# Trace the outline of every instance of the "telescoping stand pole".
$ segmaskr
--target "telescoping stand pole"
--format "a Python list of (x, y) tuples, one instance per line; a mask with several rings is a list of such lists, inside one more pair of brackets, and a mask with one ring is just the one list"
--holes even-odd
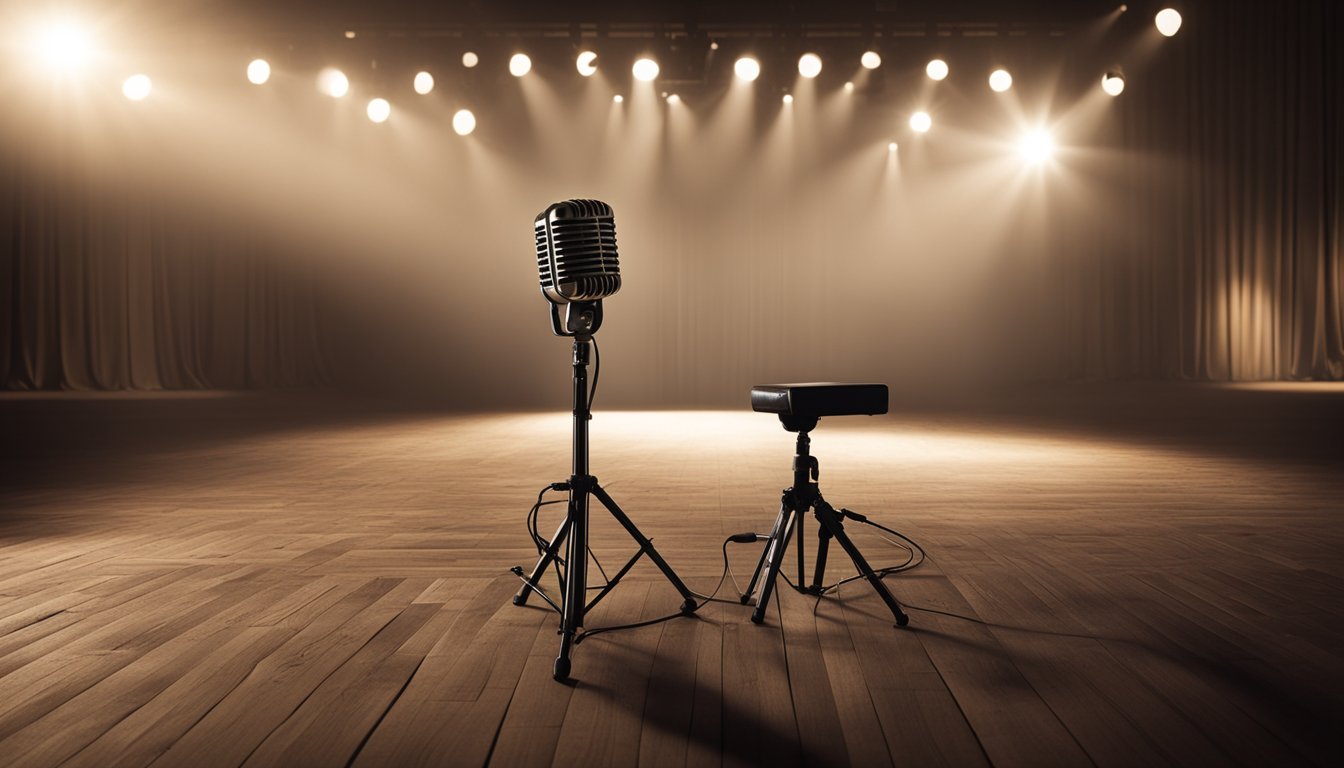
[[(572, 474), (568, 481), (550, 486), (569, 493), (566, 516), (513, 601), (515, 605), (524, 605), (531, 593), (536, 592), (561, 611), (559, 656), (555, 660), (553, 677), (557, 680), (568, 680), (571, 665), (571, 652), (581, 633), (586, 613), (608, 594), (641, 557), (647, 554), (683, 598), (682, 613), (691, 613), (699, 607), (694, 596), (654, 547), (589, 472), (589, 441), (588, 424), (591, 418), (587, 371), (592, 336), (575, 335), (573, 345), (573, 445)], [(587, 570), (590, 497), (595, 497), (639, 545), (637, 552), (598, 592), (591, 601), (587, 601)], [(537, 586), (546, 569), (553, 564), (557, 565), (561, 596), (560, 607)], [(560, 547), (567, 544), (563, 572), (556, 562)], [(522, 576), (521, 566), (513, 571)]]

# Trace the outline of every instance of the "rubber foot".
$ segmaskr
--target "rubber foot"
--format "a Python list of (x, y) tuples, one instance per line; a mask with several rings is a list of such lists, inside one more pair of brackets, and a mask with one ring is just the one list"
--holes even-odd
[(764, 616), (753, 613), (750, 620), (755, 624), (759, 625), (763, 623)]
[(906, 627), (909, 623), (909, 619), (908, 615), (903, 614), (896, 617), (896, 623), (898, 627)]
[(553, 678), (557, 681), (563, 682), (568, 680), (571, 668), (571, 663), (569, 659), (565, 658), (557, 658), (554, 664), (553, 674)]
[(515, 595), (512, 599), (513, 605), (518, 606), (522, 606), (526, 604), (526, 597), (522, 595)]
[(698, 609), (699, 605), (691, 598), (687, 598), (681, 607), (681, 612), (688, 615), (693, 613)]

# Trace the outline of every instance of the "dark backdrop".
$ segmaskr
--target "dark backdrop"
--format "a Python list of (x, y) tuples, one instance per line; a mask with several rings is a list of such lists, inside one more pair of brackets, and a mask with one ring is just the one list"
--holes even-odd
[[(500, 78), (484, 85), (493, 103), (474, 102), (482, 127), (464, 142), (447, 133), (447, 119), (463, 100), (449, 88), (435, 109), (369, 127), (357, 113), (304, 112), (285, 133), (245, 110), (172, 114), (178, 123), (71, 121), (50, 112), (6, 119), (0, 197), (0, 381), (9, 389), (225, 388), (319, 386), (442, 397), (467, 406), (553, 404), (566, 398), (567, 347), (549, 336), (530, 258), (530, 217), (549, 202), (569, 196), (600, 196), (616, 206), (627, 288), (607, 302), (602, 387), (608, 405), (735, 404), (749, 384), (768, 379), (880, 379), (918, 395), (1008, 378), (1344, 379), (1340, 183), (1340, 9), (1329, 1), (1278, 2), (1185, 3), (1186, 24), (1174, 40), (1159, 39), (1145, 10), (1128, 13), (1097, 38), (935, 43), (956, 68), (1012, 59), (1018, 82), (1011, 99), (986, 105), (982, 78), (952, 79), (933, 94), (919, 72), (930, 45), (887, 59), (882, 90), (861, 83), (855, 108), (839, 104), (830, 66), (815, 97), (797, 93), (816, 120), (782, 120), (776, 94), (732, 105), (733, 95), (687, 94), (684, 112), (659, 119), (630, 92), (623, 117), (577, 86)], [(1004, 160), (1012, 152), (983, 139), (992, 120), (1018, 118), (1051, 100), (1080, 130), (1063, 138), (1057, 167), (1033, 175)], [(1130, 83), (1119, 100), (1100, 97), (1094, 76), (1112, 62), (1122, 62)], [(922, 140), (901, 128), (911, 108), (936, 106), (937, 129)], [(900, 140), (899, 161), (887, 159), (886, 141)]]

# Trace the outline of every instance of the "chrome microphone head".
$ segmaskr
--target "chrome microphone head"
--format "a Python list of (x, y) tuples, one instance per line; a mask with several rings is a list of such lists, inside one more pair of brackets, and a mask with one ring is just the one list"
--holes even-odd
[(589, 199), (572, 199), (553, 204), (538, 215), (534, 222), (540, 290), (552, 304), (596, 301), (616, 293), (621, 285), (612, 207), (603, 202)]

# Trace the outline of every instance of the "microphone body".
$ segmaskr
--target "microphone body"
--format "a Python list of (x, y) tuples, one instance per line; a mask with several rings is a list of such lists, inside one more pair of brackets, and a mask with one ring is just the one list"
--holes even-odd
[(553, 204), (537, 216), (534, 222), (540, 287), (547, 300), (555, 304), (598, 300), (616, 293), (621, 285), (613, 212), (610, 206), (600, 200), (574, 199)]

